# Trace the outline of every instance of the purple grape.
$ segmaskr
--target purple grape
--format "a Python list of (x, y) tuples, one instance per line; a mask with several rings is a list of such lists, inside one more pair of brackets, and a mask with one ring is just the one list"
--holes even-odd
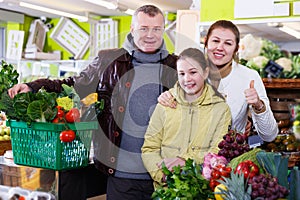
[(253, 199), (257, 198), (259, 196), (258, 191), (252, 191), (251, 196)]
[[(254, 191), (255, 189), (255, 191), (259, 189), (260, 185), (259, 184), (254, 182), (255, 183), (250, 184), (252, 185), (252, 190)], [(254, 180), (252, 179), (249, 180), (250, 183), (250, 180)]]
[(275, 187), (276, 183), (275, 182), (271, 180), (271, 181), (268, 182), (268, 187)]
[(233, 152), (234, 156), (235, 157), (239, 156), (241, 154), (238, 150), (234, 150)]
[(226, 142), (229, 143), (233, 143), (234, 141), (234, 137), (233, 136), (229, 136), (227, 135), (225, 139)]
[(230, 144), (226, 142), (224, 145), (223, 149), (225, 149), (230, 150), (231, 148), (231, 144)]
[(236, 142), (239, 144), (243, 144), (245, 141), (242, 135), (241, 134), (237, 134), (235, 140), (236, 138)]
[(259, 187), (261, 188), (258, 188), (258, 193), (260, 197), (263, 197), (265, 194), (265, 189), (263, 187)]
[(237, 149), (239, 145), (235, 142), (231, 144), (232, 149)]
[(218, 146), (220, 149), (224, 148), (224, 146), (226, 143), (225, 139), (224, 141), (223, 139), (218, 145)]
[(272, 190), (271, 192), (268, 188), (265, 192), (265, 197), (271, 197), (272, 195)]

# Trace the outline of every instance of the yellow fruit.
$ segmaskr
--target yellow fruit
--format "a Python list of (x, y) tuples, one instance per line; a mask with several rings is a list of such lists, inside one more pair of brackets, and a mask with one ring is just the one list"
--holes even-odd
[(293, 123), (294, 126), (299, 126), (300, 125), (300, 121), (299, 120), (295, 120)]
[(222, 189), (227, 191), (227, 189), (225, 185), (224, 184), (220, 184), (216, 186), (214, 190), (215, 195), (214, 193), (214, 195), (216, 200), (224, 200), (224, 198), (222, 198), (226, 195), (222, 194), (217, 194), (222, 192), (220, 188), (222, 188)]
[(90, 94), (83, 99), (80, 101), (87, 106), (88, 106), (96, 102), (98, 97), (97, 93), (92, 93)]

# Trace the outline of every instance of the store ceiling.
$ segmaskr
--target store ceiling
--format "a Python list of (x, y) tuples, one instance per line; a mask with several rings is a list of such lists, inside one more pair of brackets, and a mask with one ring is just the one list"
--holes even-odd
[[(288, 34), (279, 30), (279, 27), (285, 26), (293, 29), (300, 32), (300, 17), (296, 18), (277, 18), (265, 20), (264, 19), (254, 20), (237, 20), (233, 21), (238, 27), (242, 37), (247, 34), (251, 34), (257, 37), (265, 38), (277, 43), (282, 44), (280, 43), (291, 42), (300, 42), (300, 39), (295, 38), (295, 37)], [(203, 30), (205, 31), (209, 28), (210, 24), (211, 23), (201, 23), (199, 24), (203, 26)], [(270, 22), (274, 26), (269, 26)], [(299, 50), (300, 52), (300, 47)]]
[[(30, 16), (39, 17), (44, 16), (50, 18), (56, 18), (61, 16), (59, 16), (47, 13), (43, 13), (38, 11), (18, 6), (20, 1), (63, 11), (68, 12), (79, 15), (84, 15), (87, 13), (103, 16), (111, 16), (126, 15), (124, 12), (112, 10), (109, 10), (101, 6), (95, 5), (83, 0), (16, 0), (0, 0), (0, 9), (10, 10), (18, 12), (23, 13)], [(291, 42), (295, 41), (300, 42), (296, 38), (285, 33), (281, 31), (276, 27), (269, 27), (266, 22), (259, 21), (255, 23), (238, 24), (242, 36), (246, 34), (250, 33), (256, 36), (266, 38), (278, 43)], [(161, 8), (164, 12), (172, 12), (176, 13), (177, 10), (185, 10), (189, 9), (192, 4), (193, 0), (106, 0), (109, 1), (117, 1), (123, 11), (127, 8), (133, 9), (133, 10), (145, 4), (154, 4)], [(282, 22), (286, 25), (300, 31), (300, 18), (298, 17), (293, 20)], [(207, 30), (208, 25), (205, 26)], [(197, 0), (193, 1), (197, 3)]]
[[(19, 2), (24, 2), (41, 6), (63, 11), (79, 15), (85, 15), (86, 13), (90, 13), (103, 16), (126, 15), (122, 12), (113, 10), (109, 10), (101, 6), (96, 5), (83, 0), (0, 0), (0, 8), (17, 11), (18, 12), (24, 13), (28, 15), (37, 17), (44, 16), (51, 18), (56, 18), (60, 16), (41, 12), (25, 8), (19, 6)], [(156, 5), (164, 11), (169, 12), (175, 12), (179, 9), (189, 9), (189, 8), (193, 1), (191, 0), (105, 0), (107, 1), (116, 2), (122, 10), (129, 8), (134, 10), (139, 7), (146, 4), (152, 4)]]

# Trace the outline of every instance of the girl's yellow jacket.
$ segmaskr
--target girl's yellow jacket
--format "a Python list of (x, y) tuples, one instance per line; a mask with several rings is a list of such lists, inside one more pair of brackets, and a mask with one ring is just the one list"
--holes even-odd
[(223, 135), (227, 133), (231, 120), (231, 115), (230, 110), (224, 99), (216, 94), (212, 87), (208, 84), (205, 85), (202, 95), (195, 101), (191, 103), (187, 102), (184, 98), (184, 92), (177, 82), (175, 86), (170, 91), (177, 101), (177, 105), (176, 109), (157, 104), (157, 105), (151, 117), (147, 131), (146, 131), (144, 144), (142, 147), (142, 158), (145, 166), (156, 183), (162, 180), (163, 174), (161, 170), (159, 170), (156, 164), (160, 162), (165, 158), (173, 158), (178, 156), (185, 159), (190, 158), (194, 159), (197, 163), (202, 163), (205, 153), (209, 152), (218, 153), (218, 144), (222, 139)]

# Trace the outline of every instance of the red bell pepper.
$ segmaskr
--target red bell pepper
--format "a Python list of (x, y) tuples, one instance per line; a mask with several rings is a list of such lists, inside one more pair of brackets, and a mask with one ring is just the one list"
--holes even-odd
[(245, 178), (252, 178), (257, 175), (259, 174), (259, 168), (253, 161), (249, 160), (246, 160), (244, 161), (240, 163), (239, 163), (234, 172), (239, 174), (243, 173)]

